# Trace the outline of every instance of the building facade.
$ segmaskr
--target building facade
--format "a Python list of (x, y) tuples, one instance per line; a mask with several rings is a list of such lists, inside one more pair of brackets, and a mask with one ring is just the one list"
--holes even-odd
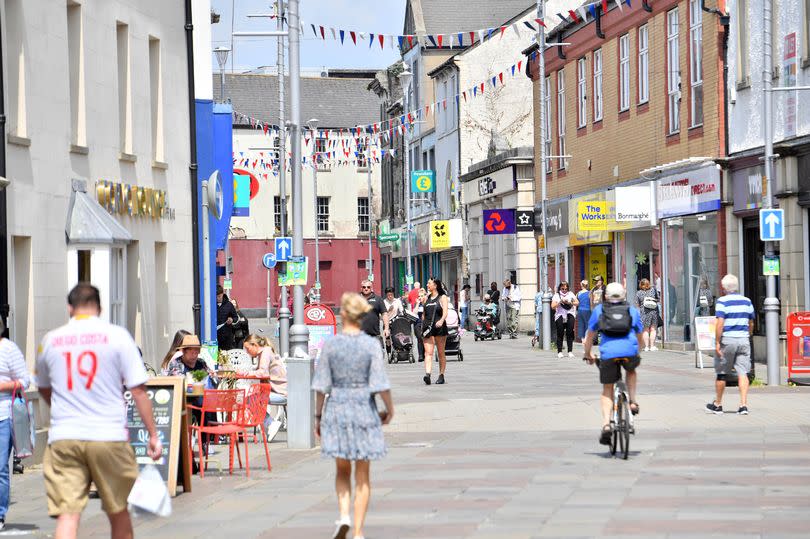
[[(210, 35), (210, 2), (193, 2), (194, 19), (187, 21), (183, 3), (88, 0), (84, 1), (16, 0), (6, 1), (3, 20), (7, 114), (7, 209), (8, 236), (10, 332), (32, 366), (37, 343), (46, 332), (66, 322), (65, 295), (79, 281), (90, 281), (101, 289), (102, 317), (131, 331), (149, 363), (159, 362), (177, 328), (193, 329), (193, 240), (190, 180), (190, 99), (185, 26), (192, 22), (199, 33)], [(210, 38), (197, 54), (210, 56)]]
[[(346, 290), (359, 290), (360, 281), (371, 273), (375, 279), (375, 291), (382, 292), (379, 282), (380, 260), (374, 225), (380, 214), (380, 170), (384, 157), (375, 137), (366, 130), (356, 131), (358, 125), (367, 126), (378, 122), (380, 100), (367, 89), (376, 72), (348, 73), (333, 70), (325, 77), (303, 77), (301, 83), (301, 118), (306, 126), (308, 119), (317, 118), (317, 129), (303, 129), (301, 145), (304, 162), (302, 178), (304, 254), (309, 260), (307, 287), (313, 287), (319, 274), (321, 286), (321, 303), (332, 306), (339, 306), (340, 297)], [(262, 264), (263, 254), (273, 252), (274, 238), (280, 237), (282, 209), (278, 171), (277, 130), (261, 127), (276, 124), (278, 118), (277, 79), (275, 75), (247, 74), (229, 75), (225, 79), (225, 97), (232, 102), (236, 120), (233, 137), (234, 175), (249, 178), (248, 207), (234, 213), (231, 222), (229, 248), (233, 263), (232, 296), (238, 300), (241, 308), (258, 315), (265, 313), (269, 303), (276, 308), (280, 294), (276, 272), (267, 270)], [(292, 231), (292, 182), (288, 168), (286, 181), (288, 231)], [(370, 244), (373, 264), (368, 266)], [(317, 256), (320, 262), (316, 264), (316, 226), (317, 230)]]
[[(729, 118), (729, 178), (726, 186), (733, 203), (726, 208), (727, 227), (726, 231), (729, 270), (739, 275), (742, 291), (753, 300), (758, 312), (755, 341), (756, 352), (764, 350), (764, 314), (761, 309), (766, 293), (762, 265), (764, 245), (760, 240), (758, 211), (763, 200), (763, 83), (762, 78), (764, 37), (752, 21), (761, 20), (763, 0), (730, 0), (727, 5), (731, 20), (729, 40), (728, 102)], [(782, 270), (777, 280), (781, 311), (781, 330), (785, 331), (785, 316), (791, 312), (804, 311), (810, 306), (809, 276), (810, 266), (810, 237), (808, 233), (810, 197), (810, 110), (800, 104), (808, 102), (808, 91), (773, 93), (773, 135), (776, 175), (773, 182), (775, 203), (785, 211), (786, 238), (778, 244)], [(773, 87), (810, 86), (810, 7), (806, 1), (793, 0), (773, 3), (772, 45), (773, 63)]]
[(555, 288), (563, 279), (578, 287), (579, 280), (602, 276), (607, 281), (624, 281), (632, 298), (641, 279), (649, 279), (660, 292), (664, 343), (674, 348), (688, 348), (694, 345), (693, 324), (701, 288), (707, 288), (717, 297), (720, 279), (726, 270), (726, 219), (722, 208), (724, 171), (720, 170), (726, 151), (722, 44), (726, 27), (722, 15), (710, 11), (717, 3), (694, 0), (671, 0), (609, 9), (595, 18), (567, 22), (548, 34), (549, 42), (571, 43), (546, 50), (546, 80), (539, 81), (536, 61), (531, 63), (535, 102), (539, 102), (540, 84), (545, 84), (546, 141), (539, 140), (541, 115), (535, 114), (536, 177), (540, 178), (540, 145), (545, 143), (547, 154), (560, 157), (547, 162), (548, 206), (545, 218), (550, 232), (544, 240), (548, 255), (548, 282), (544, 285)]

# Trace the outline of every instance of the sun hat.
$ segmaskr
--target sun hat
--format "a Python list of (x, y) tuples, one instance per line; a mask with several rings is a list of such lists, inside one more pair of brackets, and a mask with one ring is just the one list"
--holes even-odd
[(184, 336), (180, 346), (178, 346), (178, 351), (186, 348), (201, 348), (201, 344), (199, 339), (197, 335), (190, 334)]
[(605, 294), (607, 302), (616, 303), (625, 301), (626, 297), (626, 290), (619, 282), (613, 282), (608, 284), (605, 290)]

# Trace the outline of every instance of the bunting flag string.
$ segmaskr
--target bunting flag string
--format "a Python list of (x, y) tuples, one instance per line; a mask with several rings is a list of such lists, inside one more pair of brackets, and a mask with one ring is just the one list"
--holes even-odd
[[(325, 146), (326, 153), (336, 150), (339, 145), (344, 152), (349, 152), (367, 139), (390, 141), (405, 134), (405, 129), (410, 130), (416, 122), (426, 120), (428, 116), (435, 113), (436, 109), (446, 110), (448, 100), (459, 105), (462, 100), (466, 103), (471, 99), (484, 95), (488, 86), (494, 89), (507, 83), (506, 74), (511, 74), (511, 78), (521, 75), (524, 67), (524, 58), (522, 57), (509, 67), (451, 96), (403, 113), (396, 118), (351, 128), (335, 129), (317, 129), (314, 133), (305, 129), (303, 134), (305, 145), (309, 147), (311, 139), (324, 139), (321, 144)], [(248, 126), (260, 130), (266, 135), (278, 135), (279, 127), (249, 116), (235, 110), (233, 114), (235, 124)], [(531, 53), (529, 60), (534, 61), (537, 55), (536, 51)]]
[[(587, 22), (588, 18), (587, 15), (590, 14), (591, 19), (596, 19), (598, 10), (601, 10), (602, 14), (607, 14), (609, 10), (609, 0), (599, 0), (596, 2), (584, 4), (574, 10), (568, 10), (567, 16), (562, 13), (557, 13), (557, 17), (564, 23), (574, 22), (573, 23)], [(623, 12), (623, 4), (626, 4), (628, 8), (632, 8), (631, 0), (613, 0), (620, 12)]]
[[(353, 30), (348, 30), (329, 25), (301, 22), (302, 37), (325, 41), (331, 34), (331, 39), (342, 45), (346, 44), (345, 37), (348, 32), (354, 45), (358, 44), (358, 36), (362, 42), (368, 42), (369, 48), (373, 47), (376, 41), (381, 49), (384, 49), (387, 43), (392, 49), (398, 47), (402, 50), (407, 40), (408, 48), (413, 47), (415, 43), (428, 44), (433, 47), (454, 49), (475, 44), (476, 36), (480, 42), (493, 39), (495, 35), (502, 39), (504, 34), (510, 27), (519, 35), (527, 30), (533, 33), (538, 31), (537, 24), (546, 27), (546, 23), (537, 17), (530, 21), (526, 20), (475, 30), (460, 30), (445, 32), (438, 34), (390, 34), (382, 32), (361, 32)], [(311, 36), (303, 31), (307, 23), (312, 31)]]

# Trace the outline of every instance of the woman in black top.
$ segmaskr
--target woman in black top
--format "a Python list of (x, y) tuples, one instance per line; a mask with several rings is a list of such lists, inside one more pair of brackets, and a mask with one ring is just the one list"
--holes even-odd
[(424, 336), (425, 358), (425, 367), (426, 373), (423, 380), (426, 385), (430, 385), (434, 347), (438, 350), (440, 373), (435, 383), (440, 385), (445, 383), (444, 375), (446, 366), (445, 347), (448, 330), (445, 322), (449, 309), (449, 301), (442, 283), (439, 279), (431, 278), (427, 282), (428, 294), (424, 307), (422, 322), (423, 334), (430, 327), (429, 335)]

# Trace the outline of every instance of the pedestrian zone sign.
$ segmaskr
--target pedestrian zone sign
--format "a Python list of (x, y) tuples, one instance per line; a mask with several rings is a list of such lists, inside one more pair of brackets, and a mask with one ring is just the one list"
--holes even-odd
[(784, 209), (760, 209), (760, 237), (761, 241), (780, 241), (784, 240)]
[(287, 274), (279, 274), (278, 281), (279, 286), (292, 286), (299, 285), (304, 286), (307, 284), (308, 276), (308, 258), (305, 258), (303, 262), (287, 262)]
[(416, 193), (430, 193), (435, 192), (435, 173), (431, 170), (417, 170), (412, 172), (411, 176), (412, 184), (412, 191)]

